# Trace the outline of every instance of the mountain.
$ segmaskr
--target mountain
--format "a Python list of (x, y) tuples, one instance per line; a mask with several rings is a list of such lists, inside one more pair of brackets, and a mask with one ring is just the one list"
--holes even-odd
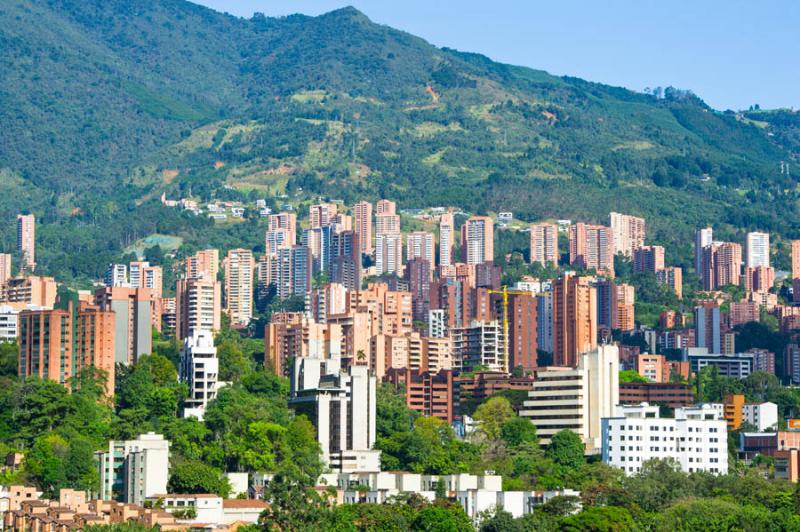
[[(177, 234), (189, 245), (260, 243), (259, 231), (239, 225), (222, 226), (164, 209), (154, 201), (164, 191), (171, 197), (190, 194), (203, 200), (288, 193), (304, 198), (323, 196), (351, 201), (359, 197), (398, 199), (402, 207), (453, 204), (473, 212), (511, 210), (521, 219), (570, 218), (605, 221), (609, 209), (647, 216), (652, 237), (678, 260), (688, 262), (690, 228), (712, 222), (722, 237), (747, 228), (765, 229), (789, 237), (798, 237), (798, 183), (782, 163), (793, 162), (800, 151), (800, 116), (795, 111), (718, 112), (690, 92), (670, 88), (652, 95), (494, 62), (484, 56), (434, 47), (418, 37), (375, 23), (351, 7), (318, 16), (238, 19), (182, 0), (18, 0), (0, 6), (0, 45), (4, 80), (0, 92), (0, 181), (10, 193), (0, 199), (0, 216), (7, 220), (20, 210), (34, 210), (44, 222), (41, 263), (45, 271), (76, 277), (96, 275), (104, 260), (116, 260), (131, 241), (154, 232)], [(13, 243), (13, 227), (9, 224), (0, 234), (6, 249)]]

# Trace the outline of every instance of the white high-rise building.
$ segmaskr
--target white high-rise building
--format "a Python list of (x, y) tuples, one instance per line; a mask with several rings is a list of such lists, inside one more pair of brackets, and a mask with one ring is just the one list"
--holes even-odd
[(613, 252), (615, 255), (621, 253), (631, 258), (634, 250), (643, 247), (646, 235), (644, 218), (637, 217), (614, 212), (610, 212), (610, 225), (613, 235)]
[(367, 366), (355, 365), (345, 370), (341, 369), (341, 359), (337, 357), (326, 359), (311, 357), (297, 357), (291, 377), (290, 404), (297, 413), (305, 415), (315, 424), (324, 462), (334, 471), (340, 472), (357, 471), (380, 471), (380, 451), (373, 449), (376, 438), (376, 377)]
[(760, 232), (748, 232), (746, 239), (746, 262), (745, 266), (748, 268), (755, 268), (759, 266), (770, 267), (770, 239), (768, 233)]
[(619, 402), (619, 349), (614, 345), (600, 345), (593, 351), (579, 355), (578, 368), (566, 368), (554, 367), (539, 371), (533, 387), (524, 403), (520, 415), (529, 419), (536, 425), (541, 444), (545, 445), (549, 443), (552, 436), (561, 430), (568, 429), (577, 433), (585, 443), (587, 453), (598, 453), (601, 449), (601, 420), (605, 417), (612, 417)]
[(390, 274), (402, 275), (403, 271), (402, 244), (402, 235), (398, 233), (392, 233), (388, 234), (378, 234), (376, 237), (375, 258), (375, 275)]
[(104, 283), (107, 287), (129, 287), (127, 264), (117, 264), (111, 263), (108, 267), (105, 274)]
[(713, 242), (713, 230), (711, 227), (696, 229), (695, 238), (695, 272), (699, 277), (701, 274), (702, 268), (703, 248), (710, 246)]
[(17, 340), (16, 339), (18, 335), (19, 319), (19, 311), (9, 305), (4, 304), (0, 304), (0, 342)]
[(602, 419), (602, 462), (622, 469), (629, 475), (638, 473), (646, 460), (674, 458), (685, 472), (705, 471), (716, 474), (727, 474), (728, 466), (727, 421), (710, 404), (676, 409), (674, 418), (659, 418), (659, 407), (641, 403), (640, 405), (618, 406), (615, 416)]
[(432, 309), (428, 311), (428, 336), (439, 338), (447, 336), (447, 315), (445, 309)]
[(202, 421), (206, 407), (211, 400), (215, 399), (218, 391), (223, 385), (218, 380), (219, 363), (213, 335), (210, 331), (199, 330), (193, 332), (192, 336), (185, 339), (183, 348), (181, 352), (180, 371), (180, 381), (186, 383), (189, 389), (189, 395), (184, 402), (183, 417), (195, 417)]
[(440, 260), (440, 266), (448, 266), (452, 264), (452, 252), (455, 240), (455, 232), (454, 217), (452, 213), (448, 212), (441, 215), (439, 227), (440, 253), (439, 262)]
[(432, 271), (435, 264), (434, 234), (429, 232), (412, 232), (406, 235), (407, 243), (407, 260), (410, 261), (416, 258), (420, 258), (428, 261)]
[(95, 453), (98, 468), (100, 483), (98, 498), (102, 500), (111, 500), (142, 505), (148, 497), (167, 493), (167, 484), (169, 476), (169, 442), (162, 435), (149, 432), (134, 440), (124, 441), (109, 441), (108, 451), (99, 451)]

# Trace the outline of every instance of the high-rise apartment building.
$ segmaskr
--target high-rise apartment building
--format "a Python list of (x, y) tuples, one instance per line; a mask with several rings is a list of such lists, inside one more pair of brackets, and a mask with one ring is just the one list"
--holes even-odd
[(695, 258), (695, 270), (698, 276), (702, 277), (702, 273), (704, 269), (703, 262), (703, 251), (705, 247), (710, 246), (713, 242), (713, 229), (710, 227), (695, 230), (695, 242), (694, 246)]
[(19, 345), (18, 374), (20, 378), (35, 376), (57, 382), (70, 387), (72, 378), (78, 376), (84, 370), (91, 368), (101, 370), (106, 378), (105, 388), (108, 395), (114, 394), (115, 361), (114, 351), (115, 337), (115, 313), (110, 311), (101, 311), (98, 307), (74, 301), (63, 302), (63, 307), (51, 310), (24, 310), (20, 312), (18, 340)]
[(105, 501), (115, 500), (143, 506), (147, 498), (167, 493), (167, 484), (169, 477), (169, 450), (170, 442), (161, 435), (150, 432), (140, 435), (136, 440), (122, 441), (109, 441), (108, 451), (99, 451), (95, 453), (100, 483), (98, 498)]
[(186, 278), (199, 278), (203, 277), (212, 280), (216, 280), (219, 272), (219, 252), (215, 249), (200, 250), (194, 255), (186, 258), (186, 264), (185, 268)]
[(6, 281), (11, 278), (12, 272), (12, 258), (11, 254), (0, 253), (0, 287), (5, 284)]
[(634, 302), (634, 286), (626, 284), (618, 284), (611, 280), (599, 280), (596, 284), (598, 309), (597, 314), (598, 326), (614, 330), (618, 329), (625, 332), (632, 331), (635, 327)]
[(33, 271), (36, 265), (35, 258), (35, 216), (32, 214), (25, 215), (19, 214), (17, 217), (17, 249), (21, 256), (22, 263), (20, 268), (27, 271)]
[(380, 451), (373, 449), (376, 438), (376, 377), (367, 366), (355, 365), (345, 370), (341, 369), (341, 359), (297, 358), (294, 363), (290, 387), (290, 406), (299, 414), (305, 414), (315, 425), (324, 463), (334, 471), (340, 472), (357, 471), (380, 472)]
[(646, 231), (645, 230), (645, 219), (633, 216), (612, 212), (610, 214), (610, 226), (613, 233), (613, 254), (621, 253), (631, 258), (634, 251), (644, 245)]
[(665, 268), (665, 254), (663, 246), (641, 246), (633, 251), (633, 262), (634, 272), (640, 272), (655, 273)]
[(591, 454), (600, 452), (602, 445), (602, 419), (613, 416), (616, 407), (619, 403), (619, 349), (613, 345), (600, 345), (593, 350), (580, 355), (578, 359), (577, 368), (555, 367), (539, 371), (521, 411), (520, 415), (529, 419), (536, 425), (541, 445), (548, 445), (552, 436), (562, 430), (569, 429), (578, 434), (584, 443), (586, 452)]
[(678, 298), (682, 300), (682, 268), (678, 267), (668, 267), (657, 271), (656, 272), (656, 278), (658, 283), (667, 286), (673, 290)]
[(341, 284), (348, 289), (355, 290), (361, 288), (362, 274), (361, 262), (360, 239), (358, 233), (352, 229), (334, 233), (331, 237), (330, 254), (331, 259), (330, 270), (330, 282)]
[(557, 267), (558, 263), (558, 239), (557, 228), (555, 224), (543, 223), (538, 224), (534, 224), (530, 226), (530, 264), (538, 263), (545, 267), (550, 266)]
[(431, 305), (431, 277), (432, 273), (431, 263), (427, 260), (423, 258), (414, 258), (407, 263), (405, 269), (405, 278), (408, 283), (409, 289), (412, 295), (413, 309), (414, 320), (424, 322), (428, 317)]
[[(538, 365), (537, 351), (539, 347), (538, 341), (537, 298), (532, 294), (508, 294), (508, 331), (509, 371), (520, 367), (526, 374), (531, 373), (537, 369)], [(497, 299), (499, 307), (502, 308), (501, 300)], [(501, 310), (497, 315), (503, 315)]]
[(553, 338), (553, 345), (554, 365), (576, 367), (579, 360), (579, 354), (590, 351), (597, 346), (598, 322), (597, 317), (596, 288), (590, 285), (591, 278), (585, 277), (579, 277), (572, 275), (565, 275), (553, 282), (552, 292)]
[[(416, 258), (420, 258), (426, 260), (431, 266), (435, 265), (435, 238), (433, 233), (427, 232), (411, 232), (406, 235), (407, 243), (407, 260), (410, 261)], [(431, 276), (433, 271), (431, 267)]]
[(795, 279), (800, 278), (800, 240), (791, 240), (791, 256), (792, 278)]
[(570, 226), (569, 230), (570, 264), (587, 269), (593, 269), (602, 274), (614, 276), (614, 238), (612, 229), (604, 226), (584, 224), (580, 222)]
[(288, 237), (287, 246), (290, 246), (296, 244), (297, 232), (297, 227), (296, 214), (292, 212), (282, 212), (269, 215), (268, 222), (268, 231), (276, 231), (281, 229), (286, 231), (286, 236)]
[(553, 353), (553, 294), (551, 290), (536, 294), (537, 306), (537, 348), (548, 353)]
[(760, 232), (748, 232), (746, 238), (746, 258), (745, 267), (750, 268), (755, 268), (761, 266), (766, 268), (770, 268), (770, 239), (768, 233)]
[(186, 338), (181, 352), (180, 369), (179, 375), (182, 382), (188, 385), (189, 395), (184, 401), (183, 417), (195, 417), (202, 421), (206, 407), (211, 400), (215, 399), (219, 388), (219, 363), (213, 335), (210, 331), (196, 330), (191, 337)]
[(319, 204), (311, 205), (309, 209), (309, 224), (312, 229), (324, 227), (331, 225), (338, 212), (338, 206), (334, 203), (325, 203)]
[(775, 279), (775, 271), (773, 267), (760, 266), (755, 267), (747, 267), (744, 269), (743, 280), (744, 287), (746, 292), (766, 293), (773, 287)]
[(439, 223), (439, 262), (440, 266), (450, 266), (452, 263), (453, 248), (455, 241), (455, 232), (454, 217), (451, 212), (446, 212), (441, 215)]
[(376, 237), (375, 262), (375, 271), (376, 275), (391, 274), (402, 275), (403, 269), (402, 236), (400, 233), (378, 233)]
[(29, 276), (27, 277), (19, 277), (8, 279), (4, 285), (0, 286), (0, 302), (8, 304), (17, 310), (22, 310), (29, 306), (33, 306), (45, 308), (51, 308), (55, 305), (57, 293), (58, 285), (52, 277)]
[(700, 348), (707, 348), (709, 353), (716, 354), (722, 353), (722, 335), (720, 309), (718, 304), (714, 301), (700, 301), (694, 310), (696, 346)]
[(402, 388), (405, 393), (407, 407), (417, 412), (421, 415), (435, 417), (449, 424), (453, 422), (455, 411), (453, 403), (454, 384), (453, 371), (448, 369), (444, 369), (437, 372), (424, 371), (419, 369), (401, 368), (390, 368), (387, 373), (386, 380), (398, 389)]
[(176, 329), (179, 338), (186, 338), (192, 336), (195, 331), (205, 330), (218, 331), (221, 326), (221, 309), (222, 305), (221, 288), (219, 281), (205, 277), (193, 278), (177, 280), (176, 295)]
[(277, 253), (279, 249), (290, 247), (295, 244), (292, 234), (289, 229), (283, 228), (278, 228), (273, 230), (267, 230), (265, 234), (265, 253), (268, 255), (272, 255)]
[(103, 311), (112, 312), (116, 315), (114, 340), (114, 357), (115, 363), (127, 365), (135, 363), (140, 356), (152, 353), (152, 297), (149, 289), (145, 288), (115, 287), (105, 287), (95, 291), (95, 304)]
[(226, 258), (223, 262), (225, 285), (224, 298), (225, 302), (224, 309), (229, 316), (232, 327), (246, 327), (252, 318), (254, 289), (253, 276), (255, 265), (254, 259), (251, 251), (247, 249), (233, 249), (228, 251)]
[(355, 230), (358, 236), (359, 242), (359, 252), (363, 254), (372, 254), (373, 250), (373, 208), (371, 203), (366, 201), (361, 201), (356, 203), (353, 209), (355, 218)]
[(377, 202), (375, 219), (376, 227), (376, 239), (378, 235), (400, 234), (400, 216), (396, 214), (396, 204), (392, 201), (384, 199)]
[(503, 326), (498, 320), (491, 321), (473, 321), (468, 327), (454, 328), (450, 330), (453, 341), (453, 362), (454, 368), (464, 371), (469, 371), (480, 366), (496, 371), (510, 372), (512, 368), (509, 368), (504, 359), (505, 353), (505, 342)]
[(108, 265), (104, 278), (104, 283), (106, 287), (130, 287), (128, 279), (128, 274), (127, 265), (112, 263)]
[(152, 266), (146, 261), (134, 261), (129, 264), (129, 283), (131, 288), (148, 288), (151, 292), (153, 299), (160, 299), (163, 295), (163, 272), (161, 266)]
[(494, 239), (493, 220), (487, 216), (472, 216), (465, 221), (461, 228), (461, 246), (462, 260), (467, 264), (474, 265), (494, 261)]
[(700, 276), (702, 280), (704, 290), (714, 290), (729, 285), (739, 285), (741, 278), (742, 249), (740, 244), (727, 242), (715, 242), (703, 248), (702, 252)]

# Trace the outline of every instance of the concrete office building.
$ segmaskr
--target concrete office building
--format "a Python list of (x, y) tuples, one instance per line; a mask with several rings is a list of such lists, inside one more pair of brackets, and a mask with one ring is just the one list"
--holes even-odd
[(116, 316), (115, 347), (115, 362), (127, 365), (135, 363), (141, 355), (152, 353), (152, 300), (150, 290), (145, 288), (112, 287), (106, 287), (98, 290), (95, 294), (95, 303), (101, 310), (114, 312)]
[(580, 355), (577, 368), (563, 367), (551, 367), (540, 369), (532, 389), (523, 405), (520, 415), (529, 419), (536, 425), (541, 445), (547, 445), (554, 434), (565, 429), (572, 430), (579, 435), (584, 443), (587, 453), (599, 453), (601, 448), (601, 418), (613, 416), (615, 407), (619, 404), (619, 349), (613, 345), (601, 345), (592, 351)]
[(218, 380), (219, 374), (219, 363), (213, 335), (210, 331), (199, 331), (194, 331), (192, 336), (185, 339), (181, 352), (180, 369), (180, 381), (188, 385), (189, 393), (188, 397), (184, 400), (183, 417), (195, 417), (202, 421), (206, 407), (211, 400), (215, 399), (221, 384)]
[(619, 406), (614, 416), (602, 419), (602, 458), (604, 463), (620, 468), (629, 476), (638, 473), (646, 461), (654, 459), (675, 459), (680, 465), (682, 470), (688, 473), (702, 471), (718, 474), (728, 474), (728, 464), (727, 425), (717, 411), (709, 405), (676, 408), (674, 418), (660, 418), (659, 407), (642, 403), (638, 405)]
[(326, 465), (336, 472), (380, 471), (380, 451), (373, 449), (376, 437), (376, 379), (367, 366), (352, 366), (344, 371), (341, 367), (341, 359), (296, 358), (291, 378), (290, 406), (299, 414), (305, 414), (316, 427), (318, 440), (322, 449), (322, 458)]
[(684, 360), (690, 362), (692, 372), (697, 373), (703, 368), (710, 365), (718, 366), (719, 375), (739, 379), (743, 379), (752, 373), (754, 369), (754, 357), (753, 353), (735, 353), (729, 354), (709, 353), (707, 348), (685, 348), (683, 354)]
[(142, 505), (148, 497), (167, 493), (167, 484), (169, 476), (169, 442), (161, 435), (151, 432), (140, 435), (136, 440), (120, 441), (109, 441), (108, 451), (95, 452), (99, 473), (100, 485), (98, 496), (100, 500), (113, 500)]

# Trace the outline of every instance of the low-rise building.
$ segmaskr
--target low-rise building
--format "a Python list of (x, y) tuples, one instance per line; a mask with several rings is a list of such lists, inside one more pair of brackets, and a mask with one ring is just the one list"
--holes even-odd
[(674, 459), (684, 472), (706, 471), (716, 474), (726, 474), (728, 469), (727, 426), (717, 410), (709, 405), (704, 405), (675, 409), (675, 418), (660, 418), (659, 407), (643, 403), (639, 405), (618, 407), (616, 416), (602, 419), (602, 462), (622, 469), (629, 475), (638, 473), (646, 461), (653, 459)]
[(673, 408), (692, 405), (694, 401), (692, 386), (688, 384), (679, 383), (635, 382), (628, 382), (619, 384), (619, 398), (620, 404), (638, 404), (645, 402), (652, 404), (664, 405)]
[(757, 428), (758, 432), (763, 432), (777, 428), (778, 420), (778, 408), (776, 404), (771, 402), (765, 402), (761, 403), (748, 403), (743, 405), (743, 421)]

